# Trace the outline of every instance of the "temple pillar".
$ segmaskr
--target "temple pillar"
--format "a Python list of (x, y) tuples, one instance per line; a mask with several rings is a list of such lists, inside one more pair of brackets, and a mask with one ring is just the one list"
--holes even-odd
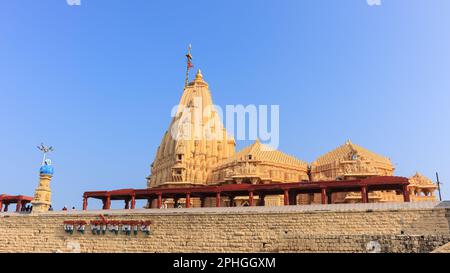
[(408, 185), (404, 185), (402, 189), (403, 196), (404, 202), (410, 202), (410, 197), (407, 186)]
[(362, 186), (361, 189), (361, 197), (362, 203), (368, 203), (368, 197), (367, 186)]
[(200, 197), (200, 205), (201, 207), (205, 207), (205, 197), (201, 196), (203, 197)]
[(254, 204), (254, 195), (253, 191), (250, 191), (249, 194), (249, 206), (253, 206)]
[(3, 206), (3, 200), (0, 200), (0, 212), (2, 212)]
[(190, 208), (191, 204), (190, 206), (190, 193), (186, 193), (186, 208)]
[(286, 206), (290, 205), (289, 202), (289, 192), (288, 190), (284, 190), (284, 205)]
[(326, 188), (322, 188), (321, 191), (321, 200), (322, 204), (327, 204), (327, 193)]
[(220, 207), (221, 205), (221, 194), (222, 193), (218, 192), (216, 194), (216, 207)]
[(88, 201), (88, 197), (86, 196), (84, 196), (83, 199), (83, 210), (87, 210)]
[(103, 209), (105, 210), (109, 210), (111, 205), (111, 201), (109, 193), (108, 195), (104, 200), (104, 205)]
[(157, 208), (161, 208), (162, 206), (162, 193), (160, 193), (158, 194), (157, 203)]
[(132, 194), (131, 199), (131, 209), (135, 209), (136, 201), (135, 194)]

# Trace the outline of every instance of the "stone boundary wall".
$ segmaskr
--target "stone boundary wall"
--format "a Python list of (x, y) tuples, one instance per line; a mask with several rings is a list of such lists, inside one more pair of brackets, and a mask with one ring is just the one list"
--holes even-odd
[[(449, 242), (450, 236), (449, 220), (450, 204), (445, 202), (425, 202), (421, 203), (359, 204), (267, 207), (167, 209), (51, 212), (34, 214), (0, 213), (0, 252), (369, 252), (373, 251), (390, 252), (429, 252)], [(104, 235), (93, 235), (88, 225), (84, 234), (75, 231), (72, 235), (65, 232), (63, 222), (67, 220), (100, 220), (100, 214), (110, 220), (152, 220), (150, 236), (140, 232), (136, 235), (115, 234), (108, 232)]]

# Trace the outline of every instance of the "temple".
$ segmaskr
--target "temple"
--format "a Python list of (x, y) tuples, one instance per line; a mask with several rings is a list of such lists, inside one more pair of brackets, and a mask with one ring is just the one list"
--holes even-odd
[(147, 189), (128, 189), (109, 191), (85, 192), (83, 206), (87, 209), (87, 198), (95, 198), (103, 200), (103, 209), (109, 209), (111, 200), (125, 200), (125, 208), (134, 208), (136, 199), (147, 199), (147, 208), (173, 207), (251, 206), (256, 205), (271, 206), (305, 204), (429, 201), (437, 200), (433, 192), (438, 188), (431, 180), (419, 174), (409, 178), (393, 176), (395, 169), (389, 158), (373, 152), (349, 141), (309, 163), (277, 150), (273, 150), (257, 140), (251, 145), (237, 152), (234, 138), (227, 133), (217, 110), (214, 106), (209, 86), (199, 69), (193, 81), (188, 81), (189, 71), (192, 57), (189, 50), (185, 86), (179, 103), (173, 114), (172, 120), (158, 148), (147, 179)]

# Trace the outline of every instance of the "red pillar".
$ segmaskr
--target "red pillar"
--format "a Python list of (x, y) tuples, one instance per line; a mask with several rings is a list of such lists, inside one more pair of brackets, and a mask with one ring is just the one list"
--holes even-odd
[(322, 204), (327, 204), (327, 195), (326, 188), (322, 188), (321, 191), (321, 200)]
[(105, 210), (109, 210), (111, 205), (111, 201), (110, 196), (109, 194), (106, 198), (105, 202), (104, 203), (104, 208)]
[(289, 205), (289, 194), (288, 190), (284, 190), (284, 205), (287, 206)]
[(134, 193), (131, 197), (131, 209), (135, 209), (136, 201), (136, 199)]
[(253, 191), (250, 191), (249, 194), (249, 206), (253, 206), (254, 204), (254, 195)]
[(190, 193), (186, 193), (186, 208), (190, 208)]
[(20, 212), (22, 207), (22, 205), (21, 200), (17, 200), (16, 207), (16, 212)]
[(216, 207), (220, 207), (221, 205), (221, 196), (220, 192), (217, 192), (216, 195)]
[(161, 208), (162, 204), (162, 195), (160, 192), (158, 195), (157, 204), (157, 208)]
[(3, 202), (4, 201), (0, 200), (0, 213), (2, 211), (3, 207)]
[(404, 202), (410, 202), (410, 196), (407, 186), (408, 185), (404, 185), (402, 190), (403, 194)]
[(87, 203), (87, 201), (88, 197), (86, 196), (84, 196), (83, 199), (83, 210), (87, 210), (88, 201)]
[(367, 190), (367, 186), (363, 186), (362, 188), (361, 186), (361, 191), (362, 203), (368, 203), (368, 199), (367, 196), (368, 198)]

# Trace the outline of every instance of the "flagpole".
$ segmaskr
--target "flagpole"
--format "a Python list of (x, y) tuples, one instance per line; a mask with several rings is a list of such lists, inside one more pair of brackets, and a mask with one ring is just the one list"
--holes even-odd
[(188, 84), (189, 78), (189, 71), (192, 66), (191, 61), (192, 57), (190, 51), (191, 53), (191, 44), (189, 44), (188, 51), (187, 55), (186, 53), (187, 60), (187, 64), (186, 75), (184, 88), (186, 88)]

